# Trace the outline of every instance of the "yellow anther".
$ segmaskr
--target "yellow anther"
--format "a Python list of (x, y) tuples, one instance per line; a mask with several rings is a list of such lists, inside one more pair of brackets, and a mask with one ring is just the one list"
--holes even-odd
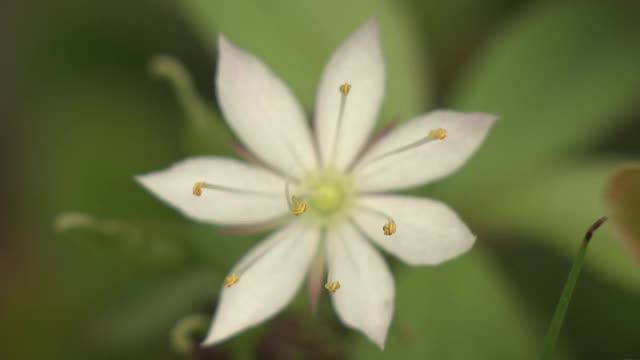
[(234, 272), (231, 273), (231, 274), (225, 277), (224, 281), (224, 285), (229, 288), (230, 287), (237, 283), (239, 280), (239, 279), (238, 275)]
[(202, 189), (205, 184), (204, 182), (195, 182), (192, 189), (193, 195), (197, 196), (201, 196), (202, 194)]
[(387, 223), (385, 223), (382, 229), (383, 229), (384, 235), (390, 236), (396, 232), (396, 223), (392, 220), (388, 220)]
[(341, 85), (340, 85), (339, 89), (341, 93), (345, 95), (349, 93), (351, 88), (351, 85), (349, 83), (345, 83)]
[(445, 139), (447, 135), (447, 131), (445, 129), (441, 128), (439, 128), (431, 130), (430, 134), (431, 138), (439, 140)]
[(333, 281), (326, 284), (325, 285), (325, 290), (326, 288), (329, 292), (334, 293), (341, 287), (340, 283), (337, 281)]
[(291, 201), (292, 199), (291, 207), (290, 209), (292, 214), (296, 215), (296, 216), (300, 215), (306, 211), (308, 206), (307, 203), (300, 201), (299, 200), (296, 196), (292, 196)]

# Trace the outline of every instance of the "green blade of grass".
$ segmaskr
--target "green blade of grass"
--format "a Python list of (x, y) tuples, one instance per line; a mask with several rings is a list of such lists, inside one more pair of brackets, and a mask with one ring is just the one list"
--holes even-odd
[(590, 227), (585, 235), (578, 253), (575, 259), (567, 280), (559, 300), (548, 331), (545, 338), (542, 359), (550, 359), (556, 344), (570, 301), (580, 274), (588, 246), (593, 234), (607, 219), (606, 216), (599, 219)]

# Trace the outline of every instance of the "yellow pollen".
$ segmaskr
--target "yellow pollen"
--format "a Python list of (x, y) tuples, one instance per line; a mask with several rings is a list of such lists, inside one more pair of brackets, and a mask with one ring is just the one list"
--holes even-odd
[(430, 134), (431, 138), (439, 140), (445, 139), (447, 135), (447, 131), (445, 129), (441, 128), (439, 128), (431, 130)]
[(292, 196), (292, 204), (290, 209), (292, 214), (297, 216), (300, 215), (306, 211), (308, 206), (305, 202), (300, 202), (296, 196)]
[(326, 284), (325, 283), (325, 287), (329, 292), (334, 293), (341, 287), (340, 283), (337, 281), (333, 281)]
[(205, 184), (204, 182), (195, 182), (192, 189), (193, 195), (197, 196), (201, 196), (202, 194), (202, 189)]
[(341, 85), (340, 85), (339, 89), (341, 93), (345, 95), (349, 93), (351, 88), (351, 85), (349, 83), (345, 83)]
[(230, 287), (237, 283), (239, 280), (239, 279), (238, 275), (234, 272), (231, 273), (231, 274), (225, 277), (224, 281), (224, 285), (229, 288)]
[(396, 232), (396, 223), (392, 220), (388, 220), (387, 223), (385, 223), (382, 229), (383, 229), (384, 235), (390, 236)]

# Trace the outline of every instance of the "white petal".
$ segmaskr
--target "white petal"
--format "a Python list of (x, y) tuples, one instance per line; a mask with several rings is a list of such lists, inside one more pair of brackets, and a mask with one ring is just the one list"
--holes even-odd
[(219, 41), (219, 58), (216, 84), (219, 103), (228, 123), (235, 133), (254, 155), (282, 172), (300, 174), (303, 170), (316, 167), (316, 156), (313, 142), (303, 109), (284, 82), (279, 78), (262, 62), (253, 55), (238, 48), (220, 36)]
[(214, 319), (204, 343), (210, 345), (224, 340), (243, 330), (256, 325), (274, 315), (287, 305), (296, 293), (303, 281), (317, 248), (320, 236), (320, 231), (301, 222), (295, 222), (266, 239), (243, 257), (233, 270), (239, 277), (239, 281), (235, 284), (228, 288), (223, 288)]
[[(138, 181), (155, 195), (187, 216), (200, 221), (229, 225), (254, 224), (274, 219), (289, 212), (284, 191), (284, 179), (264, 169), (235, 160), (221, 157), (196, 157), (183, 160), (166, 169), (136, 177)], [(201, 196), (194, 196), (193, 191), (194, 183), (203, 181), (215, 185), (237, 189), (237, 191), (227, 191), (204, 188)]]
[(358, 203), (362, 206), (382, 212), (392, 217), (397, 226), (396, 233), (390, 236), (384, 235), (382, 227), (388, 219), (378, 213), (363, 209), (356, 211), (353, 217), (355, 222), (367, 236), (386, 250), (409, 264), (416, 265), (435, 265), (455, 257), (469, 250), (473, 245), (476, 238), (456, 213), (445, 204), (431, 199), (403, 196), (381, 195), (372, 195), (359, 198)]
[[(479, 147), (486, 137), (490, 128), (495, 121), (496, 117), (492, 115), (480, 113), (462, 113), (443, 110), (432, 112), (414, 119), (394, 130), (371, 149), (354, 169), (359, 191), (379, 191), (392, 190), (414, 186), (433, 181), (449, 174), (461, 167)], [(378, 157), (384, 154), (421, 139), (429, 135), (430, 131), (441, 127), (446, 130), (446, 138), (441, 140), (434, 140), (416, 148), (385, 157)]]
[(337, 281), (341, 284), (339, 289), (331, 295), (334, 306), (341, 320), (348, 326), (362, 331), (382, 349), (392, 317), (394, 305), (394, 281), (382, 256), (364, 239), (362, 234), (350, 224), (345, 224), (328, 233), (328, 263), (329, 269), (328, 282)]
[[(348, 38), (334, 53), (323, 71), (316, 99), (315, 116), (315, 123), (320, 151), (324, 164), (333, 164), (339, 168), (345, 168), (355, 157), (365, 142), (375, 123), (383, 99), (385, 83), (384, 61), (379, 39), (377, 22), (372, 18)], [(337, 130), (342, 95), (339, 89), (342, 83), (347, 83), (351, 85), (351, 89), (345, 99), (345, 105), (339, 129)]]

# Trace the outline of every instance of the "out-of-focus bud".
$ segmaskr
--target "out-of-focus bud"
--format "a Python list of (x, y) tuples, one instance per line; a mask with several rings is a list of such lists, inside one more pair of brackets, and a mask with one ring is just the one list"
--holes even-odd
[(208, 325), (209, 319), (208, 317), (201, 314), (191, 314), (179, 320), (172, 329), (170, 339), (172, 346), (177, 353), (187, 355), (193, 353), (198, 348), (201, 341), (205, 337)]

